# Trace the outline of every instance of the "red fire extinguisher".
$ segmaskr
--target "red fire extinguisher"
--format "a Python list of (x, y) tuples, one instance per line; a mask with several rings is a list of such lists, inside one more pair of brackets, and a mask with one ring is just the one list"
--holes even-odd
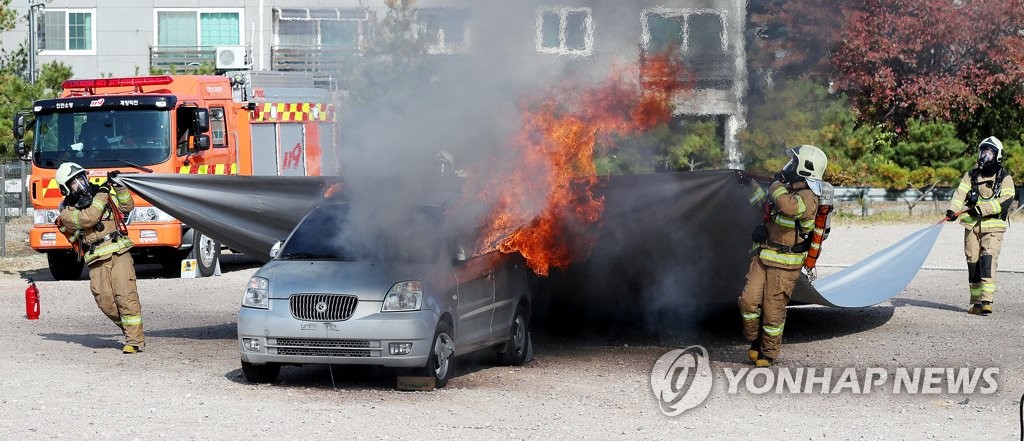
[(34, 282), (31, 278), (27, 278), (29, 286), (26, 289), (25, 293), (26, 311), (26, 315), (29, 320), (35, 320), (39, 318), (40, 312), (39, 291)]

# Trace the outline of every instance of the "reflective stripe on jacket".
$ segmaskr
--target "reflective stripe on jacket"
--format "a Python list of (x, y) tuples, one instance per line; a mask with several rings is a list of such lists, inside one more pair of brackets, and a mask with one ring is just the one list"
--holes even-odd
[[(66, 228), (73, 228), (77, 230), (74, 236), (79, 239), (85, 252), (84, 259), (87, 264), (103, 259), (115, 253), (131, 248), (134, 243), (127, 237), (114, 235), (112, 241), (103, 239), (117, 232), (117, 227), (112, 215), (107, 208), (107, 202), (113, 195), (114, 205), (123, 213), (128, 213), (135, 206), (128, 189), (118, 190), (114, 187), (110, 193), (102, 192), (94, 196), (91, 205), (83, 209), (78, 209), (72, 206), (65, 206), (58, 216)], [(96, 227), (102, 225), (101, 229)]]
[[(789, 247), (800, 244), (803, 240), (798, 233), (798, 229), (805, 234), (809, 234), (814, 228), (814, 218), (817, 211), (818, 198), (810, 190), (805, 183), (797, 183), (789, 187), (779, 182), (774, 182), (769, 189), (768, 194), (774, 206), (771, 222), (767, 225), (769, 234), (769, 243)], [(784, 252), (769, 245), (762, 245), (759, 257), (765, 265), (779, 268), (794, 269), (801, 268), (807, 255), (806, 251), (796, 253)]]
[[(1002, 219), (1010, 205), (1015, 198), (1015, 189), (1013, 181), (1009, 173), (1005, 173), (998, 192), (994, 192), (996, 174), (988, 176), (977, 176), (979, 197), (976, 206), (981, 212), (981, 216), (977, 217), (966, 212), (959, 217), (961, 225), (968, 229), (980, 228), (980, 233), (995, 232), (1004, 232), (1008, 227), (1008, 222)], [(962, 178), (950, 201), (948, 209), (957, 212), (971, 208), (966, 206), (966, 197), (973, 187), (971, 172), (967, 172)]]

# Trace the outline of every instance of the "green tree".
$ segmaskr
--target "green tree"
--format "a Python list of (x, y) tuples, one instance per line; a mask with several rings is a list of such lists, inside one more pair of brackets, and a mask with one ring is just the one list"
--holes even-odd
[(826, 88), (810, 80), (798, 79), (780, 82), (776, 88), (769, 90), (761, 101), (753, 103), (748, 111), (748, 125), (739, 135), (745, 168), (751, 172), (770, 175), (784, 166), (788, 159), (785, 153), (786, 148), (802, 144), (811, 144), (822, 148), (829, 157), (830, 164), (826, 171), (825, 178), (837, 185), (855, 185), (863, 182), (871, 173), (870, 165), (882, 158), (889, 134), (875, 126), (859, 125), (856, 114), (845, 97), (841, 95), (830, 94)]
[[(1004, 158), (1003, 165), (1006, 170), (1010, 173), (1014, 180), (1015, 184), (1020, 185), (1024, 182), (1024, 145), (1018, 140), (1004, 140)], [(963, 172), (961, 170), (961, 175), (956, 178), (958, 179), (961, 177)]]
[(664, 168), (670, 170), (685, 170), (689, 171), (720, 167), (725, 159), (724, 143), (717, 135), (718, 121), (711, 120), (707, 121), (695, 121), (685, 125), (677, 143), (665, 145), (665, 152), (663, 156)]
[(693, 118), (659, 125), (649, 130), (631, 134), (614, 136), (596, 145), (594, 162), (598, 175), (651, 173), (665, 171), (696, 170), (720, 168), (725, 158), (724, 143), (717, 132), (717, 121)]
[(955, 124), (945, 122), (923, 121), (916, 119), (908, 120), (906, 135), (898, 140), (895, 144), (893, 154), (891, 158), (895, 164), (908, 169), (915, 169), (923, 167), (948, 167), (956, 169), (965, 169), (970, 167), (971, 160), (966, 156), (967, 145), (957, 137)]
[[(0, 71), (0, 156), (7, 158), (15, 157), (13, 131), (13, 116), (18, 110), (31, 107), (33, 100), (56, 97), (61, 89), (61, 83), (72, 76), (71, 68), (58, 61), (54, 61), (41, 66), (39, 80), (34, 84), (30, 84), (17, 73)], [(30, 136), (25, 142), (31, 142)]]
[[(11, 73), (27, 77), (28, 57), (28, 49), (23, 41), (16, 50), (10, 51), (4, 49), (0, 49), (0, 72)], [(10, 7), (11, 0), (0, 0), (0, 33), (8, 32), (14, 29), (18, 18), (14, 9)]]

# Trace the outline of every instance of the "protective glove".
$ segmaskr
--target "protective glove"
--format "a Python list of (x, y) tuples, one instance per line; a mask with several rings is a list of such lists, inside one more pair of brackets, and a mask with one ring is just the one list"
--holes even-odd
[(121, 174), (119, 170), (112, 170), (107, 173), (107, 179), (104, 183), (110, 186), (120, 189), (125, 187), (113, 179), (117, 177)]
[(979, 192), (973, 188), (972, 190), (968, 192), (965, 198), (965, 205), (969, 207), (973, 207), (977, 204), (979, 196)]
[(758, 243), (762, 243), (766, 241), (769, 236), (767, 227), (762, 224), (756, 227), (751, 234), (751, 238), (753, 242)]
[(804, 178), (794, 171), (779, 171), (774, 175), (774, 179), (787, 185), (796, 183), (804, 181)]
[(742, 186), (746, 186), (751, 183), (751, 178), (749, 174), (742, 170), (737, 170), (736, 175), (738, 183)]
[(953, 210), (947, 210), (945, 214), (945, 215), (947, 221), (952, 222), (956, 220), (958, 216), (957, 215)]

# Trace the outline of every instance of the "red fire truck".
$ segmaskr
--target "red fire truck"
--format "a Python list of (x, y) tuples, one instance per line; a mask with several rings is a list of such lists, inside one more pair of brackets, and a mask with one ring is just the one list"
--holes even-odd
[[(339, 167), (335, 149), (335, 108), (329, 91), (316, 87), (309, 77), (270, 73), (239, 73), (229, 76), (156, 76), (67, 80), (60, 98), (40, 100), (15, 116), (14, 129), (18, 154), (32, 165), (28, 190), (34, 210), (34, 224), (29, 233), (31, 247), (47, 254), (50, 272), (56, 280), (80, 278), (84, 264), (53, 224), (62, 198), (54, 178), (57, 167), (68, 160), (87, 168), (91, 180), (101, 184), (109, 170), (118, 170), (124, 173), (168, 173), (266, 175), (306, 175), (337, 174)], [(136, 207), (127, 218), (130, 239), (135, 243), (133, 253), (138, 262), (160, 263), (169, 269), (178, 268), (182, 258), (196, 258), (199, 275), (212, 275), (218, 263), (221, 247), (216, 241), (177, 220), (143, 200), (136, 198)]]

